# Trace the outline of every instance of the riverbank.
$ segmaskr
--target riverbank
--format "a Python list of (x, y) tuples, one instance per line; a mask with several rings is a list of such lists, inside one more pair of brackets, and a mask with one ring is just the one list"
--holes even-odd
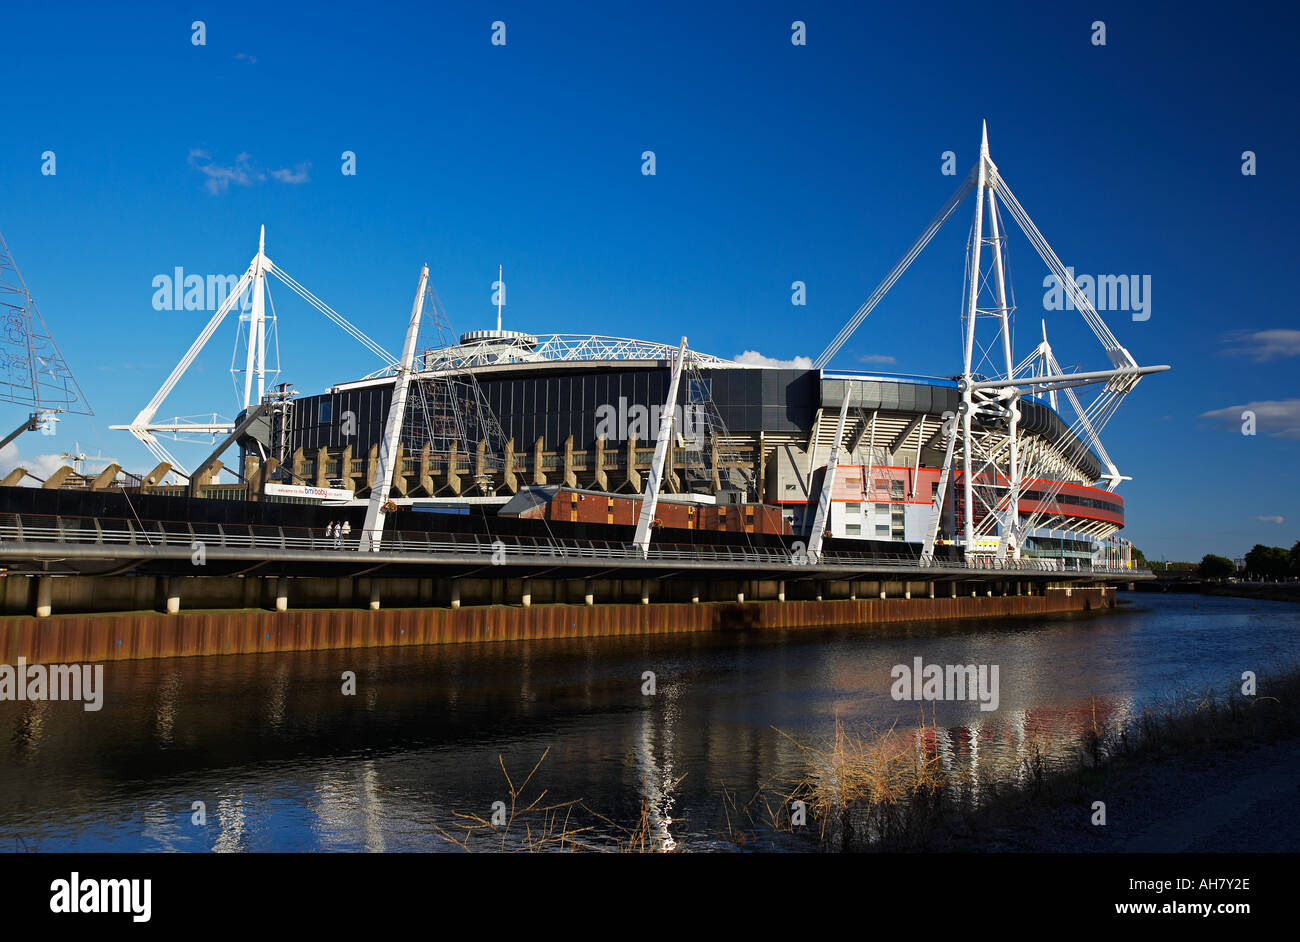
[(1223, 584), (1203, 583), (1200, 592), (1205, 595), (1220, 596), (1287, 602), (1300, 602), (1300, 583), (1236, 584)]
[(1156, 581), (1134, 584), (1134, 591), (1145, 593), (1163, 593), (1216, 596), (1287, 602), (1300, 602), (1300, 583), (1221, 583), (1194, 581), (1164, 583)]
[(21, 617), (1, 618), (5, 663), (91, 662), (224, 654), (269, 653), (493, 641), (514, 641), (756, 629), (875, 627), (898, 623), (1026, 617), (1113, 608), (1116, 600), (1113, 587), (1052, 589), (1033, 595), (977, 595), (942, 598), (895, 598), (590, 605), (473, 606), (456, 608), (352, 609), (309, 609), (280, 612), (234, 611)]
[(1259, 680), (1258, 695), (1187, 694), (1175, 702), (1149, 706), (1131, 721), (1093, 726), (1082, 735), (1076, 757), (1065, 763), (1050, 761), (1035, 743), (1028, 744), (1015, 782), (952, 783), (941, 764), (922, 747), (929, 732), (922, 727), (910, 735), (857, 738), (840, 730), (828, 749), (807, 749), (804, 775), (791, 794), (814, 807), (822, 823), (819, 845), (830, 850), (1010, 852), (1294, 852), (1300, 845), (1300, 826), (1290, 812), (1300, 798), (1300, 667)]

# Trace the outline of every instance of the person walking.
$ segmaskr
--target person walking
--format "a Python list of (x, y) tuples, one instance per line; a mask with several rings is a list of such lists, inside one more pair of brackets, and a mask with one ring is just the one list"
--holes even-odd
[(345, 541), (350, 534), (351, 530), (350, 522), (346, 520), (342, 522), (340, 532)]

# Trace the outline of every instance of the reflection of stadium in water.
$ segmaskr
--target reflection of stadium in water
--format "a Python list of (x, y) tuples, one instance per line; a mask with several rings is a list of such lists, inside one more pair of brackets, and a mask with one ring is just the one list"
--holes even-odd
[[(0, 846), (60, 850), (416, 850), (448, 847), (437, 828), (456, 833), (454, 812), (490, 817), (493, 801), (510, 802), (502, 763), (518, 785), (549, 749), (521, 801), (546, 793), (545, 805), (577, 800), (629, 830), (638, 824), (644, 799), (652, 839), (686, 848), (714, 846), (747, 825), (736, 815), (762, 785), (779, 786), (800, 768), (799, 742), (824, 746), (838, 717), (854, 733), (891, 729), (919, 756), (935, 755), (955, 784), (1016, 780), (1036, 746), (1051, 759), (1074, 757), (1092, 723), (1111, 726), (1175, 686), (1198, 687), (1207, 679), (1235, 677), (1243, 656), (1264, 667), (1300, 656), (1300, 613), (1282, 604), (1206, 598), (1197, 610), (1174, 597), (1145, 597), (1149, 611), (968, 630), (911, 628), (906, 636), (885, 638), (834, 632), (665, 636), (124, 662), (108, 665), (104, 710), (89, 714), (74, 703), (0, 703)], [(922, 703), (898, 703), (889, 697), (889, 667), (917, 656), (931, 663), (1000, 664), (1000, 708), (982, 713), (975, 702), (924, 704), (928, 732), (917, 733)], [(588, 839), (620, 836), (618, 828), (587, 815)], [(340, 677), (348, 669), (357, 673), (357, 696), (343, 697)], [(647, 669), (656, 673), (655, 696), (640, 692)], [(192, 824), (195, 801), (204, 802), (206, 827)], [(495, 846), (497, 834), (475, 846)]]

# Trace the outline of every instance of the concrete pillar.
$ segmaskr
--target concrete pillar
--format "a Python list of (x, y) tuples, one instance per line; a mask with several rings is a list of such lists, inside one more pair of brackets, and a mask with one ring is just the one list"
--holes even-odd
[(373, 577), (370, 581), (369, 604), (369, 610), (376, 611), (380, 610), (380, 597), (379, 580)]
[(910, 582), (905, 580), (903, 584), (904, 588), (904, 598), (910, 601), (911, 595)]
[(956, 581), (950, 582), (950, 598), (955, 599), (957, 596), (957, 585)]
[(461, 604), (460, 584), (459, 580), (452, 578), (450, 585), (450, 604), (451, 608), (456, 609), (460, 608)]
[(737, 598), (737, 603), (743, 603), (745, 599), (745, 593), (744, 591), (745, 583), (743, 582), (738, 583)]
[(37, 578), (35, 615), (40, 618), (50, 617), (52, 610), (52, 577), (42, 576)]
[(887, 597), (886, 595), (885, 584), (883, 580), (879, 584), (879, 598), (883, 600)]
[(1015, 581), (1016, 596), (1019, 597), (1022, 595), (1022, 583), (1018, 580)]
[(992, 587), (989, 587), (986, 591), (986, 595), (991, 598), (993, 595), (993, 591)]
[(521, 601), (523, 607), (530, 607), (532, 603), (531, 580), (525, 578), (522, 583)]
[(640, 595), (640, 603), (643, 605), (648, 605), (650, 598), (650, 580), (648, 579), (641, 580)]
[(935, 583), (932, 581), (928, 583), (928, 597), (933, 600), (936, 597), (935, 592)]
[(275, 581), (275, 611), (280, 612), (287, 611), (288, 605), (288, 579), (284, 577), (277, 577)]
[(850, 579), (849, 586), (849, 596), (850, 600), (857, 600), (857, 582)]
[(825, 583), (818, 581), (816, 583), (816, 601), (823, 601), (823, 598), (826, 593), (825, 587)]
[(589, 579), (584, 582), (584, 604), (589, 606), (594, 605), (594, 581)]
[(699, 581), (692, 582), (692, 593), (691, 602), (694, 604), (699, 604), (701, 591)]
[(786, 602), (786, 595), (785, 580), (778, 581), (778, 601), (782, 602)]
[(180, 580), (176, 577), (169, 577), (166, 581), (166, 595), (165, 610), (166, 614), (175, 614), (179, 612), (180, 608)]

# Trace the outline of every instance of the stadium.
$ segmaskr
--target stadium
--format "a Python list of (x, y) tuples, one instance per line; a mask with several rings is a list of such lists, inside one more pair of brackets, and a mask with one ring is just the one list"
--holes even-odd
[[(463, 335), (455, 345), (421, 352), (401, 428), (391, 492), (397, 505), (456, 511), (478, 505), (502, 507), (523, 490), (545, 488), (548, 499), (563, 490), (639, 496), (654, 459), (654, 431), (667, 399), (676, 347), (646, 341), (575, 335), (538, 336), (490, 329)], [(737, 363), (692, 351), (664, 472), (664, 496), (705, 504), (763, 504), (779, 508), (788, 533), (803, 534), (811, 527), (845, 397), (849, 400), (826, 529), (831, 537), (921, 544), (930, 519), (945, 453), (945, 420), (961, 408), (955, 379), (778, 368)], [(344, 491), (360, 500), (370, 494), (395, 383), (393, 371), (337, 385), (324, 394), (281, 399), (278, 407), (240, 438), (245, 478)], [(1020, 446), (1054, 471), (1050, 480), (1026, 480), (1019, 499), (1022, 514), (1040, 516), (1024, 554), (1092, 559), (1124, 525), (1123, 498), (1094, 485), (1105, 473), (1102, 463), (1044, 401), (1021, 402)], [(952, 542), (963, 491), (954, 487), (942, 508), (938, 543)], [(984, 540), (993, 551), (998, 533)]]
[[(816, 360), (805, 369), (734, 362), (678, 344), (580, 334), (535, 334), (502, 329), (499, 306), (496, 328), (453, 334), (422, 269), (400, 359), (360, 331), (266, 257), (264, 230), (248, 269), (155, 396), (127, 429), (161, 462), (139, 484), (191, 496), (367, 505), (364, 533), (381, 536), (385, 514), (403, 509), (541, 516), (550, 522), (623, 525), (636, 518), (636, 544), (645, 551), (649, 527), (765, 533), (804, 540), (814, 557), (825, 539), (882, 544), (919, 559), (1039, 558), (1130, 566), (1120, 474), (1099, 433), (1142, 378), (1167, 366), (1139, 366), (1035, 226), (989, 157), (985, 134), (976, 166), (920, 236)], [(830, 370), (835, 355), (969, 194), (976, 196), (962, 300), (963, 363), (948, 377)], [(277, 278), (388, 365), (375, 373), (337, 383), (320, 395), (299, 396), (286, 384), (267, 389), (266, 337), (275, 328), (263, 295), (268, 275)], [(1106, 370), (1065, 369), (1046, 335), (1023, 360), (1013, 357), (1014, 299), (1006, 281), (1004, 212), (1026, 236), (1110, 362)], [(157, 422), (154, 414), (203, 345), (237, 304), (248, 341), (242, 374), (244, 410), (231, 422)], [(157, 439), (196, 433), (221, 442), (190, 472)], [(225, 469), (221, 457), (238, 445), (238, 466)], [(218, 483), (223, 468), (237, 483)]]

